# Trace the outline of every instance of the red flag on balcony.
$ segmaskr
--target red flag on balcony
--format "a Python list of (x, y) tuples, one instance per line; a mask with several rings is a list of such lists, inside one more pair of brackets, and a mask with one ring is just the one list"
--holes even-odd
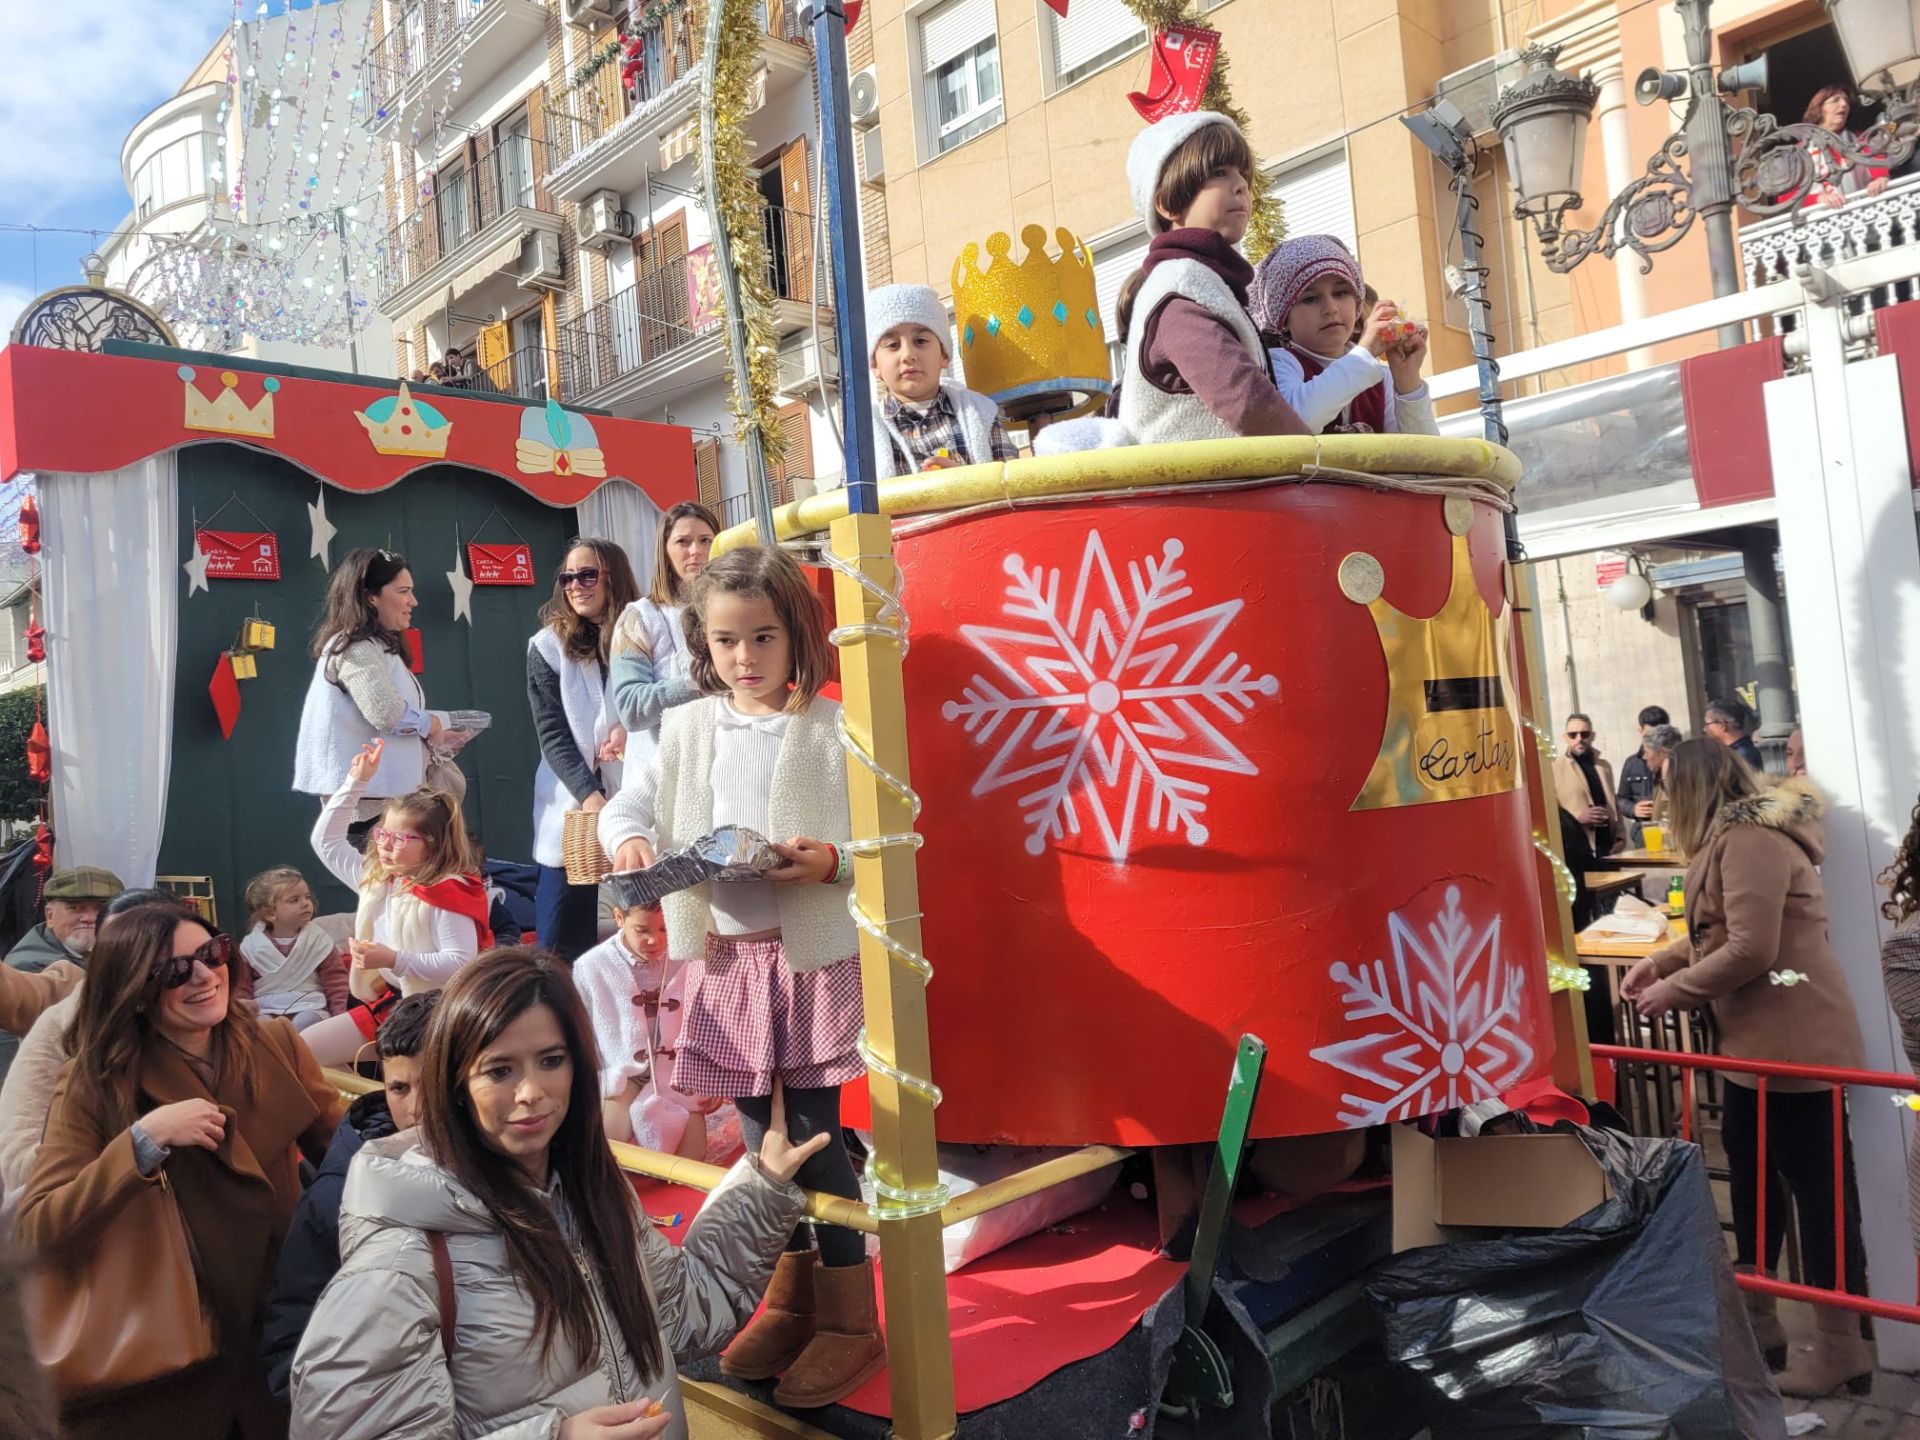
[(845, 0), (844, 6), (846, 31), (850, 31), (857, 25), (861, 12), (863, 0)]

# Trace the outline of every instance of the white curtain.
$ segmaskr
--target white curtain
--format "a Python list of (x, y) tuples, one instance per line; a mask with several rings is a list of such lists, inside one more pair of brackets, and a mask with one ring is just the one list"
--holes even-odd
[(657, 530), (663, 513), (639, 486), (617, 478), (604, 484), (576, 507), (579, 535), (607, 539), (623, 546), (632, 565), (642, 596), (651, 586), (657, 548)]
[(100, 474), (41, 473), (37, 489), (48, 543), (42, 554), (49, 674), (48, 726), (53, 748), (53, 817), (59, 865), (94, 864), (111, 870), (131, 888), (153, 884), (163, 832), (170, 770), (180, 586), (184, 583), (178, 533), (176, 454), (170, 451), (121, 470)]

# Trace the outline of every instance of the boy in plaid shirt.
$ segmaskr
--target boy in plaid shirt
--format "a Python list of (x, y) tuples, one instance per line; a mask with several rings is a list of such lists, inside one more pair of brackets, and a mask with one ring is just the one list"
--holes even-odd
[(879, 477), (1018, 458), (1018, 451), (1000, 422), (995, 402), (943, 375), (949, 360), (945, 340), (947, 316), (931, 287), (904, 284), (881, 287), (868, 294), (867, 330), (877, 390), (874, 409), (876, 470)]

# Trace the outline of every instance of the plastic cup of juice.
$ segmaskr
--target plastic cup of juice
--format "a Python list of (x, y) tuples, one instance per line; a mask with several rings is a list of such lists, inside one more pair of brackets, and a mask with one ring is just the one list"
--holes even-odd
[(1658, 854), (1664, 852), (1664, 831), (1662, 827), (1650, 824), (1642, 826), (1642, 834), (1644, 849), (1651, 853)]

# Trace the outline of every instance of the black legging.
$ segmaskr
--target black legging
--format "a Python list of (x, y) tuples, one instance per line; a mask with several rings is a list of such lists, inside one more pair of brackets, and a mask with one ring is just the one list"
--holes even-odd
[[(793, 1178), (804, 1189), (839, 1195), (858, 1202), (862, 1193), (841, 1133), (839, 1088), (787, 1088), (783, 1088), (787, 1137), (796, 1144), (802, 1144), (823, 1131), (832, 1137), (828, 1145), (805, 1162)], [(793, 1233), (787, 1249), (798, 1251), (812, 1248), (816, 1237), (822, 1261), (828, 1268), (859, 1265), (867, 1258), (865, 1239), (861, 1233), (835, 1224), (813, 1224), (813, 1237), (808, 1235), (808, 1222), (803, 1222)], [(735, 1099), (748, 1153), (758, 1153), (771, 1122), (771, 1095)]]
[[(1833, 1096), (1829, 1089), (1810, 1092), (1769, 1092), (1767, 1106), (1766, 1272), (1776, 1271), (1785, 1233), (1786, 1197), (1791, 1191), (1797, 1217), (1805, 1282), (1819, 1288), (1835, 1288), (1833, 1137)], [(1722, 1138), (1730, 1169), (1729, 1186), (1739, 1265), (1752, 1266), (1757, 1261), (1755, 1238), (1759, 1110), (1757, 1092), (1746, 1085), (1725, 1084)], [(1844, 1192), (1846, 1289), (1857, 1296), (1866, 1294), (1866, 1268), (1850, 1138), (1842, 1126)]]

